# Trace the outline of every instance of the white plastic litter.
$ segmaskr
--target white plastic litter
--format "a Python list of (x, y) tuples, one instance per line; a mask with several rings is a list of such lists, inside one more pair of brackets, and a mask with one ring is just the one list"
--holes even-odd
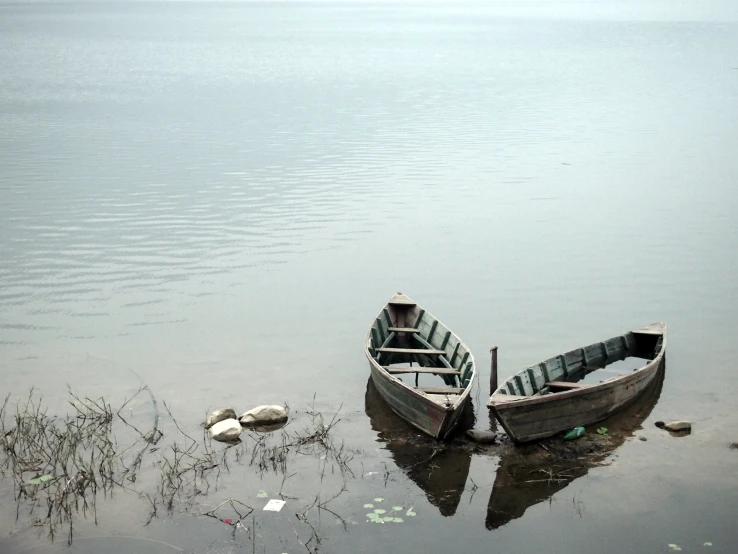
[(272, 511), (279, 512), (285, 504), (285, 500), (274, 499), (270, 499), (269, 501), (263, 509), (263, 510), (268, 511)]

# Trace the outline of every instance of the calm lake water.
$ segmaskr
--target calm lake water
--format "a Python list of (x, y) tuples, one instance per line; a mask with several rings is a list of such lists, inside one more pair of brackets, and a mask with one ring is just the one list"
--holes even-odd
[[(3, 393), (20, 400), (33, 385), (53, 413), (66, 410), (66, 387), (118, 403), (145, 384), (191, 434), (208, 409), (232, 404), (239, 412), (262, 403), (288, 403), (302, 419), (310, 405), (329, 415), (341, 410), (334, 434), (356, 453), (346, 491), (329, 505), (352, 523), (345, 528), (323, 512), (321, 552), (449, 551), (667, 553), (672, 543), (688, 552), (734, 552), (738, 486), (738, 392), (734, 349), (738, 307), (738, 5), (730, 1), (539, 1), (485, 3), (297, 2), (0, 2), (0, 371)], [(475, 353), (482, 381), (474, 395), (477, 428), (487, 428), (489, 347), (499, 344), (500, 378), (552, 355), (659, 320), (669, 323), (667, 364), (662, 387), (608, 456), (533, 502), (521, 493), (522, 512), (511, 518), (490, 516), (491, 496), (507, 461), (494, 453), (468, 453), (437, 462), (443, 477), (415, 474), (406, 468), (433, 451), (428, 445), (393, 449), (392, 416), (379, 415), (362, 346), (368, 325), (396, 290), (411, 295), (462, 337)], [(260, 489), (275, 497), (283, 476), (234, 469), (217, 492), (146, 526), (146, 504), (135, 495), (122, 493), (100, 507), (99, 526), (79, 522), (75, 552), (285, 552), (304, 552), (305, 530), (293, 515), (319, 494), (330, 497), (342, 487), (335, 474), (320, 480), (320, 459), (296, 459), (300, 472), (284, 490), (293, 497), (279, 514), (261, 511)], [(0, 481), (0, 552), (62, 551), (15, 511), (10, 480)], [(231, 496), (258, 507), (258, 542), (199, 514)], [(418, 512), (401, 525), (367, 525), (363, 506), (378, 496)], [(678, 439), (654, 427), (655, 420), (692, 420), (694, 433)], [(144, 425), (154, 413), (146, 397), (130, 413)]]

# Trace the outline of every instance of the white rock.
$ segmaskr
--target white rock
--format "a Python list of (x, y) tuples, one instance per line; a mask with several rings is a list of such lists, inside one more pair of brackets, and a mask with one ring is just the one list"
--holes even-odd
[(491, 431), (487, 431), (478, 429), (471, 429), (466, 431), (467, 436), (477, 443), (486, 444), (493, 443), (496, 439), (497, 433)]
[(237, 417), (235, 412), (231, 407), (226, 409), (221, 409), (213, 411), (207, 418), (204, 424), (205, 428), (208, 429), (214, 425), (214, 424), (227, 419), (236, 419)]
[(227, 419), (214, 424), (209, 430), (212, 438), (219, 441), (226, 442), (232, 442), (238, 440), (242, 429), (242, 427), (238, 420), (234, 419)]
[(288, 415), (284, 407), (276, 405), (263, 405), (248, 411), (241, 415), (240, 420), (241, 424), (246, 427), (255, 427), (260, 426), (273, 425), (287, 422)]
[(675, 421), (665, 424), (664, 428), (670, 431), (676, 432), (691, 431), (691, 422), (687, 421)]

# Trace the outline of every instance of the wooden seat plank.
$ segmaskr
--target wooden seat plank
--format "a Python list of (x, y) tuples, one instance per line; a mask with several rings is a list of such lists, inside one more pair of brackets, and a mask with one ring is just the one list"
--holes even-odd
[(414, 348), (399, 348), (381, 347), (376, 349), (378, 353), (379, 352), (385, 353), (404, 354), (429, 355), (445, 355), (445, 350)]
[(465, 389), (463, 388), (441, 387), (415, 387), (415, 389), (425, 393), (434, 394), (445, 394), (458, 395), (463, 393)]
[(421, 332), (418, 329), (410, 327), (390, 327), (387, 329), (391, 332), (413, 333), (417, 333)]
[(439, 367), (424, 367), (420, 366), (408, 367), (400, 367), (382, 366), (389, 374), (394, 374), (418, 373), (444, 375), (460, 375), (460, 371), (451, 369)]

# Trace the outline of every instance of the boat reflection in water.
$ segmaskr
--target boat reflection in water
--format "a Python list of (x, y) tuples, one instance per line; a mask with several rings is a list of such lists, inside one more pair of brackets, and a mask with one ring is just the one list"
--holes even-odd
[[(590, 468), (604, 465), (607, 458), (640, 428), (643, 422), (650, 414), (660, 397), (665, 371), (665, 362), (662, 362), (657, 375), (631, 405), (593, 427), (606, 427), (609, 435), (601, 436), (590, 432), (582, 438), (566, 443), (557, 437), (508, 449), (501, 455), (493, 489), (489, 500), (485, 524), (488, 529), (496, 529), (523, 515), (528, 508), (548, 499), (577, 479), (587, 474)], [(540, 446), (546, 446), (548, 451)]]
[[(443, 516), (451, 516), (455, 514), (465, 486), (471, 462), (471, 454), (464, 445), (443, 446), (443, 444), (423, 435), (395, 414), (384, 401), (370, 378), (367, 383), (365, 398), (365, 410), (372, 428), (378, 435), (378, 441), (385, 442), (385, 448), (390, 452), (395, 463), (425, 494), (429, 502), (438, 509)], [(460, 433), (474, 425), (474, 413), (472, 403), (468, 401), (454, 434)]]

